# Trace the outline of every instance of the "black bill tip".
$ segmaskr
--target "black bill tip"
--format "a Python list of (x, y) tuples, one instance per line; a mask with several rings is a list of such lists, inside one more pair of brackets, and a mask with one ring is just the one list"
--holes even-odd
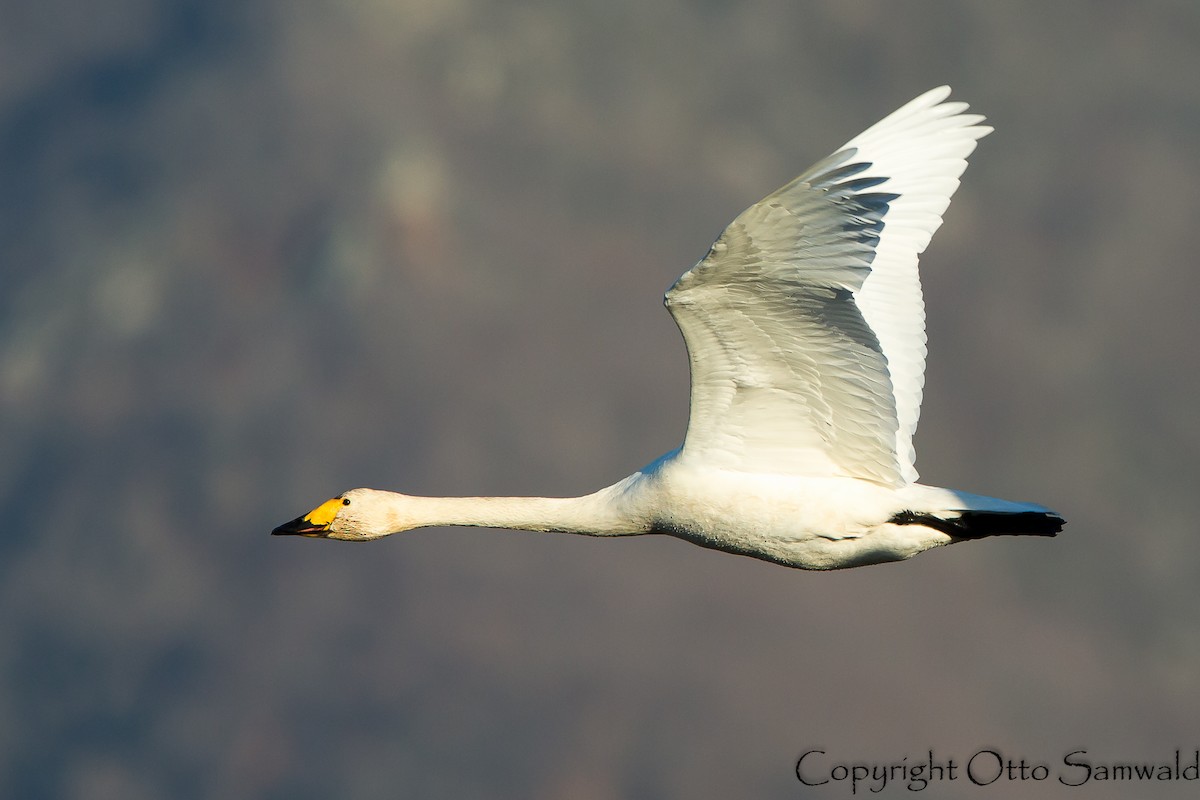
[(328, 526), (315, 524), (306, 517), (300, 517), (274, 528), (271, 532), (272, 536), (285, 535), (296, 535), (323, 538), (327, 535)]

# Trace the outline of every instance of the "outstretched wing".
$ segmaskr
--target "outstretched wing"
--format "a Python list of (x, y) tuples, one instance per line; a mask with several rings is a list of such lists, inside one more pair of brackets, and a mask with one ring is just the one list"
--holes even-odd
[(849, 476), (896, 486), (916, 479), (912, 438), (919, 416), (925, 357), (924, 313), (916, 262), (938, 226), (977, 140), (989, 132), (981, 116), (965, 114), (966, 104), (945, 102), (948, 86), (923, 94), (867, 130), (786, 186), (744, 211), (725, 229), (704, 259), (680, 277), (664, 298), (684, 337), (691, 362), (691, 416), (680, 458), (740, 471), (819, 476)]

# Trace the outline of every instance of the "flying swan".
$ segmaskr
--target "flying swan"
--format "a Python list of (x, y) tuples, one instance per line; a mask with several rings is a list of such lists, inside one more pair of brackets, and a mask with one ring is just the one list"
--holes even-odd
[(1065, 521), (1044, 507), (918, 484), (912, 438), (917, 425), (927, 350), (917, 259), (935, 233), (978, 139), (992, 131), (941, 87), (919, 96), (735, 218), (700, 261), (671, 286), (664, 299), (686, 342), (691, 372), (690, 417), (683, 445), (615, 484), (583, 497), (421, 497), (362, 488), (343, 493), (271, 533), (361, 541), (422, 527), (456, 525), (607, 536), (669, 534), (701, 546), (804, 569), (828, 570), (901, 560), (938, 546), (996, 535), (1054, 536)]

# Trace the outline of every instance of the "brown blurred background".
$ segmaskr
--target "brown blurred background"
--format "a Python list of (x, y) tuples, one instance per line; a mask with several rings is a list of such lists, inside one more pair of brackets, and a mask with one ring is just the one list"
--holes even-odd
[[(693, 2), (414, 0), (113, 0), (96, 9), (64, 0), (0, 2), (0, 502), (0, 796), (15, 798), (779, 798), (848, 796), (848, 786), (805, 790), (792, 775), (797, 755), (818, 746), (840, 761), (965, 757), (986, 746), (1059, 769), (1064, 754), (1085, 747), (1096, 761), (1159, 759), (1200, 747), (1197, 521), (1197, 211), (1200, 199), (1200, 4), (1176, 2)], [(361, 485), (431, 494), (579, 494), (616, 480), (679, 443), (687, 417), (687, 359), (659, 296), (740, 210), (917, 93), (945, 82), (993, 123), (923, 264), (931, 349), (918, 464), (924, 481), (1054, 506), (1071, 522), (1058, 540), (995, 539), (844, 574), (807, 574), (662, 539), (603, 540), (480, 530), (426, 530), (364, 546), (268, 537), (268, 530), (341, 490)], [(1128, 783), (1069, 790), (1053, 780), (1008, 786), (1028, 797), (1130, 797)], [(984, 790), (961, 783), (930, 786), (924, 797), (970, 797)], [(1145, 786), (1145, 797), (1190, 797), (1194, 784)]]

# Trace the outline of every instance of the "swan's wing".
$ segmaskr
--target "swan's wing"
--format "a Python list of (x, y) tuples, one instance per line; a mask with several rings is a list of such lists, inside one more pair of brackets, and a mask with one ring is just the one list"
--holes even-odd
[(684, 336), (691, 362), (691, 415), (681, 458), (735, 470), (820, 476), (850, 476), (894, 485), (916, 480), (912, 442), (921, 400), (925, 354), (924, 313), (916, 262), (938, 226), (977, 140), (989, 132), (981, 116), (965, 114), (966, 104), (944, 102), (950, 88), (942, 87), (922, 95), (867, 130), (789, 184), (743, 212), (724, 231), (705, 258), (679, 278), (664, 299)]

